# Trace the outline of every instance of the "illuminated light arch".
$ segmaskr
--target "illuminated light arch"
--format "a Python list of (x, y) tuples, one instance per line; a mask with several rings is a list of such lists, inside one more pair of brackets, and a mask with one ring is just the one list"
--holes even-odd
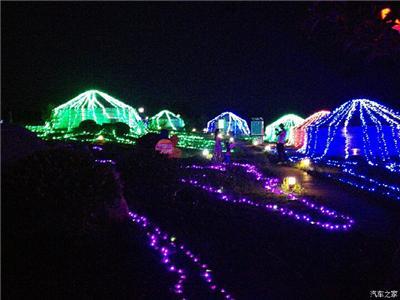
[(217, 128), (222, 129), (226, 133), (233, 132), (234, 136), (245, 135), (250, 135), (250, 130), (248, 125), (246, 121), (231, 112), (224, 112), (219, 115), (207, 123), (207, 132), (211, 133), (214, 132)]
[(315, 158), (334, 157), (341, 157), (347, 159), (351, 156), (358, 155), (362, 156), (371, 164), (375, 164), (378, 162), (388, 162), (393, 158), (400, 159), (400, 113), (376, 102), (366, 99), (355, 99), (346, 102), (337, 108), (325, 118), (319, 120), (307, 128), (307, 133), (308, 143), (305, 151), (307, 155)]
[(331, 112), (326, 110), (322, 110), (313, 114), (304, 120), (304, 122), (299, 125), (298, 125), (293, 128), (294, 140), (294, 147), (296, 148), (300, 148), (304, 147), (307, 143), (307, 137), (306, 132), (308, 127), (320, 119), (326, 116)]
[(99, 124), (121, 122), (125, 123), (130, 126), (133, 132), (140, 135), (145, 133), (145, 127), (140, 117), (134, 108), (118, 100), (103, 92), (96, 90), (89, 90), (53, 109), (51, 119), (46, 125), (47, 128), (54, 129), (65, 129), (69, 131), (79, 126), (80, 123), (85, 120), (92, 120)]
[(284, 126), (288, 134), (287, 137), (288, 142), (286, 143), (289, 145), (293, 145), (294, 143), (294, 138), (293, 129), (294, 127), (299, 125), (304, 122), (304, 119), (294, 114), (288, 114), (283, 116), (274, 122), (267, 126), (266, 125), (265, 132), (265, 140), (268, 142), (276, 142), (277, 140), (276, 130), (279, 126), (280, 124), (284, 124)]
[(164, 129), (175, 130), (180, 130), (184, 128), (185, 126), (184, 120), (181, 118), (179, 114), (175, 114), (172, 112), (167, 110), (163, 110), (158, 113), (149, 119), (149, 129), (156, 130)]

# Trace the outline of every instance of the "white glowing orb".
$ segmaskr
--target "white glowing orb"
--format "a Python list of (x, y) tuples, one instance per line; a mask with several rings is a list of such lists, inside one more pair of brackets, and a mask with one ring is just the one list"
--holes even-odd
[(353, 156), (357, 156), (360, 155), (360, 149), (358, 148), (353, 148), (351, 149), (352, 153)]
[(232, 137), (230, 137), (229, 142), (233, 143), (234, 142), (234, 138)]
[(289, 176), (291, 177), (286, 177), (288, 185), (290, 186), (294, 186), (296, 183), (296, 177), (295, 177)]
[(139, 113), (144, 113), (144, 108), (143, 107), (139, 107), (138, 110)]
[(208, 149), (204, 149), (202, 152), (203, 156), (204, 156), (208, 157), (210, 154), (209, 150)]
[(196, 132), (196, 128), (192, 128), (192, 132)]
[(257, 140), (253, 140), (252, 144), (255, 146), (259, 145), (259, 141)]

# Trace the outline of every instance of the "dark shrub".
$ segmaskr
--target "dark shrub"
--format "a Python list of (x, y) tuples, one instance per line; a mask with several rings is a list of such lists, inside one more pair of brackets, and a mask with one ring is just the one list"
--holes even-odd
[(95, 134), (99, 132), (101, 130), (101, 126), (98, 124), (93, 120), (85, 120), (80, 123), (78, 128), (75, 130), (78, 131), (82, 132), (84, 131)]
[(114, 124), (115, 128), (115, 134), (118, 136), (123, 136), (127, 134), (129, 134), (130, 130), (130, 126), (125, 123), (121, 122), (118, 122)]

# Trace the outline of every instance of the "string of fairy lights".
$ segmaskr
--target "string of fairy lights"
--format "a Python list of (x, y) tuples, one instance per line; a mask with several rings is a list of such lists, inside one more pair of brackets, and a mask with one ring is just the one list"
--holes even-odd
[(214, 133), (216, 129), (220, 129), (221, 132), (228, 133), (232, 132), (234, 136), (239, 135), (250, 135), (250, 130), (248, 125), (246, 121), (231, 112), (224, 112), (208, 122), (207, 125), (207, 133)]
[[(164, 265), (166, 270), (176, 276), (176, 280), (171, 289), (177, 298), (184, 300), (188, 299), (185, 292), (190, 286), (188, 280), (194, 277), (200, 278), (211, 295), (217, 296), (229, 300), (234, 300), (233, 296), (223, 287), (216, 283), (212, 270), (207, 264), (203, 262), (199, 255), (194, 253), (189, 247), (182, 242), (174, 235), (162, 230), (145, 216), (134, 211), (130, 210), (128, 214), (132, 223), (147, 237), (149, 247), (159, 255), (161, 264)], [(97, 163), (114, 165), (117, 163), (113, 160), (107, 159), (97, 159)], [(95, 150), (102, 151), (100, 149)]]
[(234, 204), (240, 204), (260, 208), (264, 210), (271, 211), (294, 219), (298, 221), (303, 222), (331, 231), (347, 231), (354, 225), (354, 221), (351, 217), (346, 216), (326, 207), (317, 205), (308, 199), (298, 196), (293, 193), (285, 193), (278, 185), (280, 180), (277, 178), (267, 178), (258, 170), (256, 166), (251, 164), (231, 163), (232, 164), (212, 165), (205, 166), (199, 165), (194, 165), (186, 166), (185, 168), (196, 170), (203, 170), (225, 172), (231, 168), (237, 167), (242, 168), (254, 178), (257, 182), (261, 182), (265, 190), (270, 193), (280, 196), (285, 196), (288, 200), (295, 201), (309, 210), (320, 215), (333, 221), (323, 221), (312, 216), (308, 213), (305, 213), (288, 208), (287, 205), (277, 202), (272, 204), (270, 203), (265, 204), (259, 201), (253, 200), (246, 197), (235, 197), (225, 192), (226, 188), (213, 186), (206, 182), (207, 176), (205, 172), (198, 174), (200, 179), (186, 178), (188, 177), (181, 178), (181, 182), (217, 195), (217, 199)]

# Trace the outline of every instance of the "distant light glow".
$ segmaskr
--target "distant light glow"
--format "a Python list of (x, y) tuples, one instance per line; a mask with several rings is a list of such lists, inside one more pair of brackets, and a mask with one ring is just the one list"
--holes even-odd
[(207, 132), (214, 132), (217, 128), (224, 131), (226, 133), (233, 132), (233, 135), (250, 135), (250, 130), (246, 121), (245, 120), (230, 112), (224, 112), (208, 122), (207, 125)]
[(304, 147), (307, 143), (307, 136), (306, 132), (307, 128), (317, 121), (318, 120), (324, 117), (330, 113), (331, 112), (326, 110), (322, 110), (313, 114), (307, 118), (300, 124), (298, 125), (293, 128), (294, 140), (294, 147), (296, 148), (300, 148)]
[(391, 11), (391, 9), (389, 8), (385, 8), (383, 9), (382, 9), (380, 13), (381, 15), (381, 19), (384, 20)]
[(149, 119), (149, 128), (153, 130), (167, 129), (170, 130), (180, 130), (184, 128), (185, 124), (182, 118), (180, 118), (180, 115), (167, 110), (163, 110)]
[(287, 144), (289, 145), (293, 145), (294, 144), (294, 140), (293, 129), (295, 126), (300, 125), (303, 121), (304, 123), (304, 119), (296, 115), (292, 114), (287, 114), (278, 119), (274, 122), (267, 126), (266, 125), (265, 132), (265, 140), (268, 142), (273, 143), (277, 141), (276, 128), (277, 130), (280, 124), (284, 124), (284, 127), (287, 132), (286, 140), (287, 139), (288, 140)]
[(144, 113), (144, 108), (143, 107), (139, 107), (138, 110), (139, 113)]

